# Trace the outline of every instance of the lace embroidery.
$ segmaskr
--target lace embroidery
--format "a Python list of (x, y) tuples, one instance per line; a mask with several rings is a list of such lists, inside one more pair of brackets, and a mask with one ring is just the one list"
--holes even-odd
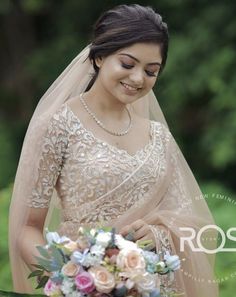
[[(154, 236), (156, 244), (156, 250), (159, 254), (161, 260), (165, 259), (164, 258), (164, 254), (168, 251), (172, 254), (172, 248), (170, 242), (170, 233), (166, 228), (165, 230), (161, 227), (154, 225), (149, 225), (150, 228)], [(161, 296), (166, 297), (164, 296), (169, 297), (168, 292), (170, 292), (174, 291), (178, 292), (177, 287), (177, 286), (173, 273), (172, 273), (168, 275), (157, 276), (160, 280), (161, 294)]]
[(51, 119), (44, 141), (42, 148), (42, 154), (39, 165), (38, 178), (29, 201), (30, 207), (48, 207), (50, 198), (55, 185), (57, 190), (63, 212), (63, 220), (65, 223), (69, 221), (79, 224), (95, 224), (100, 221), (106, 221), (118, 217), (132, 206), (139, 207), (143, 202), (149, 198), (151, 189), (160, 185), (166, 173), (166, 152), (170, 137), (168, 129), (158, 122), (151, 121), (151, 139), (149, 144), (132, 156), (122, 150), (111, 146), (104, 142), (99, 140), (89, 131), (84, 128), (77, 117), (68, 109), (64, 103)]
[[(63, 215), (65, 221), (70, 221), (72, 220), (78, 224), (88, 224), (93, 225), (100, 221), (108, 221), (118, 217), (132, 206), (137, 206), (150, 197), (150, 190), (152, 186), (156, 186), (158, 181), (165, 172), (165, 154), (164, 156), (165, 149), (163, 146), (163, 133), (161, 124), (155, 123), (154, 143), (153, 147), (149, 150), (145, 156), (145, 159), (138, 163), (138, 166), (133, 167), (129, 173), (126, 165), (129, 165), (130, 158), (123, 164), (123, 156), (116, 155), (112, 160), (125, 174), (123, 179), (114, 187), (100, 196), (99, 196), (91, 202), (92, 199), (74, 207), (63, 207)], [(122, 167), (120, 165), (122, 161)]]
[(39, 162), (38, 178), (35, 184), (35, 187), (32, 191), (31, 197), (29, 197), (27, 202), (28, 206), (36, 208), (45, 208), (49, 207), (49, 203), (58, 177), (61, 171), (62, 164), (67, 145), (67, 129), (63, 114), (57, 113), (51, 118), (43, 140), (42, 149), (42, 156)]

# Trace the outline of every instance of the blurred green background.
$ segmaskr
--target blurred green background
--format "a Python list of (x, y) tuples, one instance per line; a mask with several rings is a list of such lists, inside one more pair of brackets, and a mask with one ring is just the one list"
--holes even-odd
[[(27, 126), (38, 101), (50, 85), (70, 62), (91, 39), (92, 26), (100, 13), (118, 4), (128, 4), (135, 3), (154, 6), (168, 24), (170, 35), (170, 46), (166, 69), (156, 85), (155, 92), (172, 131), (204, 193), (208, 195), (207, 201), (219, 226), (224, 230), (236, 225), (235, 213), (236, 207), (236, 185), (235, 181), (236, 159), (235, 149), (236, 145), (236, 62), (235, 58), (236, 34), (236, 1), (183, 0), (123, 1), (105, 0), (101, 1), (83, 0), (0, 0), (0, 7), (0, 97), (0, 236), (0, 289), (12, 291), (8, 254), (7, 232), (8, 222), (8, 209), (18, 160)], [(236, 253), (217, 253), (216, 275), (220, 281), (221, 297), (235, 297), (236, 265)], [(228, 246), (236, 246), (231, 243), (227, 241)]]

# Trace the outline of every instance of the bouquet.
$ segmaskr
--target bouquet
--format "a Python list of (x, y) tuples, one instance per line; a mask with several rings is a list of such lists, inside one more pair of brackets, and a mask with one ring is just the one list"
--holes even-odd
[(167, 251), (162, 259), (158, 253), (148, 250), (150, 241), (141, 241), (135, 242), (115, 233), (115, 229), (108, 228), (92, 229), (80, 228), (78, 234), (78, 239), (74, 241), (65, 236), (60, 237), (58, 233), (46, 231), (47, 246), (36, 246), (41, 256), (36, 258), (38, 264), (33, 264), (37, 269), (30, 274), (28, 278), (37, 277), (38, 283), (37, 288), (43, 288), (45, 295), (56, 297), (62, 296), (71, 297), (103, 297), (107, 296), (122, 297), (130, 296), (141, 297), (158, 297), (162, 296), (160, 292), (160, 285), (158, 281), (159, 275), (170, 274), (180, 268), (180, 261), (178, 255), (170, 255)]

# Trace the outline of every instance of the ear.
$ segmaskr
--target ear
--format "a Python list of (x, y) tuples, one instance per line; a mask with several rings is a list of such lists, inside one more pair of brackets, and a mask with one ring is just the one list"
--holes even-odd
[(103, 57), (97, 57), (95, 60), (97, 67), (101, 68), (100, 67), (102, 66), (103, 62)]

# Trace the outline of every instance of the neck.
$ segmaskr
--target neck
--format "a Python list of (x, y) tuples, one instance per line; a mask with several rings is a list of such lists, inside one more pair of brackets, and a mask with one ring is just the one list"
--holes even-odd
[(94, 85), (88, 92), (84, 93), (83, 97), (86, 101), (88, 105), (91, 109), (94, 112), (100, 117), (107, 116), (105, 115), (110, 114), (113, 119), (122, 120), (120, 119), (127, 118), (127, 116), (126, 105), (115, 98), (105, 90), (97, 87)]

